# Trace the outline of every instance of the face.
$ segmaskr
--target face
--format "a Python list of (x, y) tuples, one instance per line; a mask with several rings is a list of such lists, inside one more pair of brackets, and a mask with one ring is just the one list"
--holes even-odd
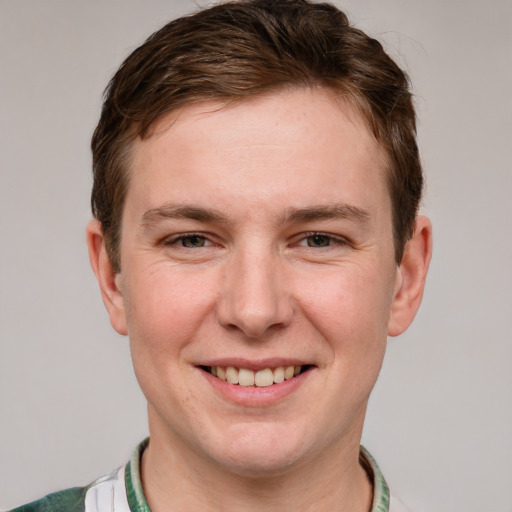
[(382, 151), (357, 114), (321, 90), (281, 91), (225, 109), (211, 102), (189, 107), (159, 120), (152, 137), (134, 144), (131, 178), (123, 214), (121, 238), (121, 272), (114, 278), (117, 294), (109, 310), (114, 328), (129, 335), (136, 376), (148, 401), (152, 442), (173, 446), (241, 474), (279, 472), (298, 465), (326, 459), (333, 450), (358, 443), (368, 397), (380, 369), (401, 277), (394, 261), (391, 210)]

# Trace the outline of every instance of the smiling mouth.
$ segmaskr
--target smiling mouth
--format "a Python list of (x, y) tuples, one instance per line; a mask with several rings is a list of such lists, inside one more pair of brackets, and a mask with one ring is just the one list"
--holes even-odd
[(276, 384), (280, 384), (286, 380), (290, 380), (312, 368), (312, 365), (291, 365), (289, 366), (282, 366), (274, 368), (267, 368), (257, 371), (245, 368), (213, 366), (200, 366), (201, 369), (217, 378), (230, 384), (248, 387), (267, 387)]

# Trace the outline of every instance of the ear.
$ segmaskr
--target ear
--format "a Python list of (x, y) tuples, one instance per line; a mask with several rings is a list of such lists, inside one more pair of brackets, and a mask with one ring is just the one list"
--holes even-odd
[(109, 315), (112, 326), (119, 334), (127, 335), (127, 329), (124, 298), (119, 285), (120, 279), (120, 274), (116, 273), (112, 264), (106, 248), (105, 240), (100, 222), (96, 220), (89, 221), (86, 231), (90, 262), (99, 284), (103, 300)]
[(413, 236), (406, 244), (401, 262), (397, 270), (396, 284), (391, 309), (390, 319), (388, 325), (388, 336), (396, 336), (402, 334), (409, 326), (413, 320), (419, 308), (422, 298), (427, 274), (432, 252), (432, 228), (429, 219), (419, 215), (415, 221)]

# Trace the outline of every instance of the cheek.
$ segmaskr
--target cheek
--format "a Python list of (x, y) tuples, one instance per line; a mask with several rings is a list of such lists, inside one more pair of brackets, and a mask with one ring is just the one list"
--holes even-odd
[(133, 345), (141, 345), (154, 352), (155, 357), (161, 352), (173, 351), (188, 343), (212, 309), (212, 305), (215, 300), (215, 287), (210, 284), (206, 285), (209, 281), (207, 277), (198, 273), (189, 273), (184, 275), (175, 269), (165, 265), (155, 270), (150, 268), (143, 271), (136, 269), (131, 271), (129, 275), (136, 276), (135, 280), (128, 282), (125, 288), (125, 302), (127, 314), (128, 332)]
[(371, 269), (353, 266), (335, 269), (328, 275), (314, 275), (309, 278), (306, 285), (302, 287), (302, 303), (304, 312), (309, 319), (330, 343), (335, 350), (337, 346), (342, 345), (344, 352), (359, 351), (363, 352), (369, 350), (371, 345), (384, 345), (387, 338), (387, 326), (393, 289), (390, 278)]
[(166, 410), (170, 402), (177, 411), (190, 398), (190, 391), (185, 384), (183, 371), (191, 371), (186, 363), (189, 347), (193, 345), (205, 321), (209, 320), (212, 309), (212, 296), (206, 293), (202, 284), (206, 278), (179, 275), (178, 270), (163, 266), (156, 271), (149, 269), (131, 269), (130, 276), (137, 276), (125, 285), (125, 298), (131, 354), (136, 377), (149, 404), (157, 410)]

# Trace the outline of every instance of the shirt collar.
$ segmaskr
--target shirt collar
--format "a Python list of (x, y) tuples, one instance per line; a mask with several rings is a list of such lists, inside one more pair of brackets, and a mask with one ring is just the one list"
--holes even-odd
[[(149, 443), (149, 437), (136, 447), (125, 470), (125, 477), (127, 496), (129, 505), (132, 512), (151, 512), (144, 496), (141, 480), (140, 465), (142, 455)], [(359, 458), (361, 466), (365, 469), (369, 478), (373, 485), (373, 499), (371, 512), (389, 512), (389, 488), (375, 460), (365, 448), (361, 445)]]
[(376, 461), (366, 449), (362, 446), (360, 446), (360, 451), (359, 460), (361, 465), (367, 473), (371, 483), (373, 484), (373, 499), (371, 512), (388, 512), (389, 510), (390, 495), (388, 486)]

